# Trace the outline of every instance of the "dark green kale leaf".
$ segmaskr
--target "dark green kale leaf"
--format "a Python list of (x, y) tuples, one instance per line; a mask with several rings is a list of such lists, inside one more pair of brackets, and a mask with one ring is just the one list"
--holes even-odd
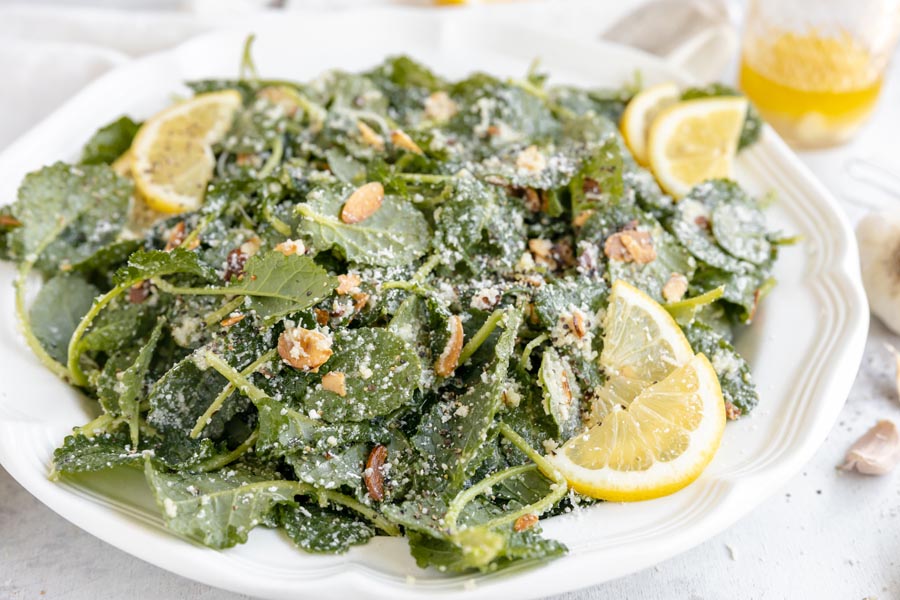
[(614, 282), (619, 278), (631, 283), (658, 301), (663, 302), (662, 289), (675, 272), (690, 279), (696, 267), (696, 261), (677, 240), (657, 223), (652, 223), (651, 218), (647, 216), (645, 221), (653, 225), (641, 225), (637, 229), (649, 231), (657, 258), (645, 264), (610, 259), (608, 263), (609, 281)]
[(511, 477), (505, 478), (492, 489), (498, 501), (502, 503), (502, 508), (506, 510), (515, 510), (535, 503), (551, 494), (554, 482), (542, 474), (539, 469), (535, 468)]
[(767, 236), (768, 232), (762, 212), (751, 202), (739, 202), (721, 203), (714, 208), (711, 217), (712, 231), (719, 245), (736, 258), (748, 261), (757, 265), (767, 262), (771, 256), (772, 248)]
[(301, 504), (296, 502), (278, 504), (274, 512), (276, 521), (285, 531), (290, 539), (299, 547), (307, 552), (330, 554), (343, 554), (355, 545), (364, 544), (375, 535), (375, 529), (371, 524), (357, 517), (348, 511), (340, 511), (310, 503)]
[(132, 185), (128, 180), (117, 175), (106, 165), (71, 166), (61, 162), (27, 175), (19, 189), (17, 202), (12, 206), (12, 216), (23, 224), (9, 232), (10, 251), (17, 260), (37, 259), (40, 270), (51, 274), (61, 265), (79, 262), (115, 239), (124, 225), (132, 192)]
[(538, 379), (544, 391), (543, 405), (545, 413), (551, 416), (558, 428), (560, 439), (570, 439), (581, 426), (581, 391), (567, 359), (561, 356), (554, 348), (548, 347), (544, 351), (540, 368), (538, 372)]
[(574, 218), (589, 210), (604, 210), (618, 202), (621, 198), (624, 190), (623, 179), (623, 163), (621, 147), (616, 139), (610, 138), (594, 149), (588, 157), (584, 159), (579, 169), (569, 184), (572, 214)]
[(91, 307), (95, 297), (99, 294), (99, 290), (79, 276), (72, 274), (61, 274), (50, 279), (43, 285), (30, 309), (30, 318), (33, 332), (49, 355), (62, 364), (67, 361), (69, 341), (78, 324)]
[(245, 265), (244, 276), (239, 282), (226, 288), (231, 294), (248, 296), (248, 307), (264, 319), (269, 320), (311, 307), (328, 296), (337, 285), (337, 279), (329, 275), (308, 256), (294, 254), (287, 256), (277, 250), (273, 250), (252, 256)]
[(507, 371), (522, 320), (522, 311), (515, 308), (508, 308), (501, 322), (503, 329), (494, 347), (495, 357), (460, 396), (436, 402), (423, 418), (418, 430), (412, 441), (413, 445), (422, 451), (427, 465), (426, 469), (432, 486), (457, 489), (478, 465), (473, 461), (493, 429), (495, 417), (502, 403), (502, 395), (508, 384)]
[(578, 308), (586, 313), (596, 313), (605, 303), (609, 291), (608, 286), (604, 280), (583, 278), (576, 279), (566, 278), (554, 281), (542, 286), (538, 290), (534, 297), (534, 308), (542, 326), (550, 330), (559, 323), (560, 316), (564, 313), (570, 313), (573, 307)]
[(145, 334), (151, 328), (155, 315), (155, 307), (144, 304), (136, 304), (125, 303), (109, 308), (100, 313), (89, 331), (80, 340), (79, 347), (85, 351), (99, 351), (111, 353), (131, 343)]
[(90, 435), (86, 433), (75, 433), (66, 437), (62, 445), (53, 452), (53, 471), (57, 473), (70, 474), (99, 471), (122, 465), (138, 466), (143, 456), (132, 443), (127, 426), (123, 423), (111, 432), (97, 432)]
[(141, 248), (143, 244), (140, 240), (123, 240), (114, 242), (100, 248), (94, 253), (80, 261), (70, 264), (69, 272), (77, 273), (106, 287), (111, 287), (114, 272), (121, 266), (125, 264), (130, 256)]
[(208, 266), (201, 263), (197, 254), (180, 248), (176, 248), (168, 252), (160, 250), (140, 251), (136, 252), (129, 257), (128, 264), (117, 271), (114, 280), (117, 285), (130, 285), (150, 278), (180, 273), (193, 275), (209, 280), (215, 279), (215, 274)]
[(219, 450), (218, 443), (226, 441), (229, 422), (249, 408), (250, 401), (240, 393), (234, 392), (227, 397), (220, 408), (203, 428), (202, 437), (194, 439), (189, 436), (198, 420), (229, 382), (214, 369), (209, 368), (203, 359), (204, 352), (211, 351), (240, 371), (271, 348), (273, 340), (259, 331), (251, 319), (245, 319), (237, 324), (223, 331), (209, 343), (176, 364), (153, 384), (148, 395), (150, 411), (146, 420), (157, 430), (156, 457), (167, 465), (183, 467), (205, 459)]
[(263, 465), (252, 463), (236, 463), (212, 473), (167, 472), (154, 466), (153, 462), (148, 460), (145, 465), (145, 474), (168, 529), (179, 535), (192, 539), (212, 548), (222, 549), (246, 542), (249, 532), (267, 518), (278, 503), (292, 502), (296, 494), (303, 490), (303, 485), (293, 481), (282, 480), (277, 473)]
[(675, 212), (668, 224), (669, 230), (694, 257), (710, 266), (737, 274), (749, 272), (755, 267), (751, 264), (734, 257), (719, 244), (710, 226), (713, 212), (719, 205), (745, 201), (736, 185), (729, 181), (718, 180), (705, 182), (696, 186), (683, 198), (677, 203)]
[(135, 122), (127, 116), (123, 116), (99, 129), (85, 145), (82, 151), (81, 164), (87, 165), (100, 164), (111, 164), (129, 149), (133, 139), (141, 124)]
[(164, 325), (164, 320), (160, 319), (151, 333), (149, 338), (139, 351), (133, 363), (121, 373), (117, 389), (119, 393), (115, 407), (111, 407), (124, 417), (128, 424), (132, 445), (137, 446), (139, 439), (140, 417), (140, 402), (146, 394), (145, 389), (147, 374)]
[(407, 264), (422, 256), (428, 249), (430, 237), (429, 227), (423, 215), (409, 201), (391, 195), (385, 196), (382, 205), (373, 215), (361, 222), (353, 224), (344, 223), (339, 216), (344, 203), (350, 192), (346, 189), (340, 193), (320, 188), (309, 194), (307, 203), (297, 205), (296, 211), (304, 217), (300, 223), (299, 230), (310, 239), (312, 245), (320, 251), (335, 248), (346, 260), (364, 265), (387, 266)]
[(259, 432), (256, 444), (256, 449), (258, 453), (282, 456), (287, 453), (295, 451), (301, 451), (314, 444), (317, 436), (321, 438), (321, 422), (311, 418), (286, 404), (270, 398), (265, 398), (255, 402), (259, 413)]
[(732, 418), (748, 414), (758, 403), (759, 397), (752, 379), (750, 366), (728, 341), (711, 327), (696, 321), (684, 330), (686, 336), (695, 352), (702, 353), (708, 357), (719, 378), (725, 403), (732, 405), (737, 411), (731, 411)]
[(566, 546), (554, 540), (546, 539), (540, 536), (540, 530), (536, 528), (520, 532), (513, 531), (512, 526), (494, 529), (475, 526), (462, 531), (452, 540), (439, 538), (413, 531), (408, 533), (411, 553), (421, 568), (434, 567), (439, 571), (459, 573), (477, 570), (484, 572), (494, 572), (515, 563), (532, 561), (537, 562), (560, 556), (567, 552)]
[(441, 253), (443, 262), (451, 266), (462, 261), (473, 267), (474, 263), (472, 259), (478, 246), (482, 244), (492, 214), (498, 210), (498, 193), (495, 188), (487, 186), (471, 178), (463, 178), (454, 185), (453, 193), (441, 205), (435, 212), (435, 231), (432, 246)]
[(334, 354), (320, 369), (321, 377), (333, 372), (343, 373), (346, 393), (343, 397), (314, 383), (303, 403), (308, 410), (314, 410), (327, 422), (351, 421), (363, 421), (388, 414), (399, 408), (412, 402), (414, 390), (418, 388), (422, 370), (419, 358), (411, 346), (402, 339), (385, 329), (374, 328), (337, 331), (334, 337)]
[(768, 273), (764, 270), (756, 270), (744, 273), (735, 273), (712, 267), (701, 266), (695, 273), (690, 285), (700, 293), (708, 292), (722, 286), (724, 291), (721, 300), (732, 308), (731, 313), (739, 322), (749, 323), (753, 318), (761, 291), (769, 280)]

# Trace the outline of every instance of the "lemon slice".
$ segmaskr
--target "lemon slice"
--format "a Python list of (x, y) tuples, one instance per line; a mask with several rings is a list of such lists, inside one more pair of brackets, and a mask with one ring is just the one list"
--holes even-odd
[(196, 210), (202, 204), (207, 185), (212, 177), (215, 160), (211, 146), (221, 140), (230, 128), (236, 112), (243, 102), (240, 93), (233, 89), (199, 95), (164, 110), (145, 122), (137, 133), (129, 152), (132, 157), (131, 171), (138, 191), (152, 209), (167, 213), (178, 213)]
[(679, 101), (680, 93), (678, 87), (673, 83), (663, 83), (644, 89), (631, 99), (623, 112), (621, 122), (621, 131), (626, 144), (639, 164), (647, 166), (649, 162), (647, 151), (647, 142), (649, 127), (661, 110)]
[(610, 501), (634, 501), (654, 498), (670, 494), (693, 482), (709, 464), (719, 447), (726, 420), (724, 405), (718, 379), (712, 366), (704, 355), (699, 354), (659, 382), (647, 388), (626, 407), (613, 410), (597, 425), (568, 441), (549, 460), (563, 475), (571, 487), (583, 494)]
[(687, 363), (694, 355), (692, 348), (681, 329), (666, 310), (645, 293), (623, 280), (617, 280), (613, 285), (603, 325), (604, 331), (604, 342), (599, 362), (607, 377), (606, 383), (595, 395), (591, 422), (599, 422), (617, 406), (626, 406), (646, 388), (664, 378), (677, 368)]
[(658, 181), (665, 191), (677, 198), (683, 196), (695, 185), (708, 179), (732, 177), (733, 163), (748, 105), (747, 99), (739, 97), (721, 97), (691, 100), (677, 103), (661, 111), (652, 122), (648, 133), (647, 154), (651, 168)]

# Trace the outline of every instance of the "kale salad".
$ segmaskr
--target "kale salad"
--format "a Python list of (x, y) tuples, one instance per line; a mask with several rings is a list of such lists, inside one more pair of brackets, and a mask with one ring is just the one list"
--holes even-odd
[[(459, 81), (447, 80), (403, 55), (361, 73), (330, 71), (309, 83), (264, 80), (249, 66), (239, 79), (189, 82), (196, 97), (230, 91), (238, 101), (225, 130), (207, 149), (211, 163), (200, 205), (189, 210), (162, 212), (137, 189), (127, 159), (143, 126), (124, 115), (95, 133), (76, 162), (52, 164), (25, 177), (15, 202), (0, 211), (0, 251), (18, 266), (17, 309), (25, 339), (48, 368), (95, 402), (97, 417), (62, 440), (53, 457), (52, 477), (117, 468), (141, 469), (171, 532), (217, 549), (244, 543), (253, 527), (280, 528), (302, 551), (338, 554), (375, 536), (404, 536), (418, 565), (450, 572), (487, 571), (563, 555), (567, 547), (541, 535), (540, 520), (594, 502), (548, 476), (545, 454), (577, 433), (605, 374), (596, 359), (602, 348), (602, 321), (613, 281), (625, 279), (668, 309), (696, 351), (706, 353), (717, 372), (729, 419), (740, 418), (758, 403), (748, 364), (733, 348), (734, 332), (749, 323), (768, 288), (779, 245), (789, 241), (766, 228), (760, 204), (730, 179), (703, 181), (676, 203), (632, 157), (618, 132), (618, 121), (635, 88), (604, 90), (551, 85), (536, 71), (509, 81), (479, 72)], [(761, 124), (751, 108), (743, 125), (741, 148), (755, 142)], [(684, 90), (685, 98), (733, 96), (727, 87)], [(27, 279), (44, 278), (33, 302), (26, 304)]]

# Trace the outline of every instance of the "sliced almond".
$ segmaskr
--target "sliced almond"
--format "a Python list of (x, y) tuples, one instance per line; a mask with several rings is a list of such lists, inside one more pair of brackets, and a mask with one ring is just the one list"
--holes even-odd
[(377, 182), (370, 182), (356, 189), (350, 196), (345, 203), (341, 211), (341, 219), (344, 223), (351, 224), (359, 223), (370, 217), (381, 207), (384, 197), (384, 189), (381, 183)]
[(516, 168), (520, 171), (534, 174), (542, 171), (546, 168), (547, 164), (546, 158), (540, 150), (536, 146), (532, 145), (518, 153), (516, 160)]
[(342, 397), (346, 397), (345, 374), (336, 370), (323, 375), (321, 383), (323, 389), (337, 394)]
[(435, 364), (434, 368), (436, 373), (442, 377), (448, 377), (454, 372), (458, 365), (459, 358), (463, 344), (464, 332), (461, 318), (457, 315), (452, 315), (448, 321), (448, 327), (450, 335), (444, 349)]
[(514, 531), (519, 532), (525, 531), (534, 527), (539, 522), (539, 518), (536, 514), (530, 513), (517, 518), (513, 525)]
[(592, 209), (588, 209), (581, 212), (573, 218), (572, 223), (574, 228), (581, 228), (594, 213), (595, 211)]
[(426, 118), (436, 121), (446, 121), (453, 117), (458, 111), (458, 106), (446, 92), (442, 91), (433, 92), (425, 101), (424, 106), (424, 114)]
[(553, 243), (549, 240), (537, 238), (528, 240), (528, 246), (534, 258), (535, 263), (552, 270), (558, 266), (557, 262), (553, 256)]
[(280, 337), (278, 344), (278, 353), (286, 363), (299, 370), (317, 372), (319, 367), (327, 361), (333, 353), (331, 348), (333, 341), (331, 337), (321, 332), (298, 327), (287, 327)]
[(293, 116), (297, 113), (299, 106), (297, 99), (297, 93), (292, 89), (286, 86), (268, 86), (259, 90), (256, 95), (281, 108), (287, 116)]
[(169, 252), (181, 245), (186, 237), (186, 225), (184, 221), (180, 221), (169, 230), (167, 242), (164, 251)]
[(220, 321), (220, 325), (224, 328), (230, 327), (236, 324), (244, 319), (246, 315), (239, 313), (235, 313)]
[(285, 256), (300, 255), (305, 254), (306, 250), (305, 244), (300, 240), (288, 239), (276, 245), (273, 249), (281, 253)]
[(888, 420), (881, 420), (853, 444), (846, 454), (844, 463), (839, 467), (843, 470), (855, 470), (861, 473), (871, 475), (884, 475), (891, 471), (900, 461), (900, 433), (894, 423)]
[(542, 207), (542, 201), (538, 192), (532, 188), (525, 188), (524, 193), (524, 204), (529, 211), (536, 213), (540, 211)]
[(688, 288), (688, 279), (683, 275), (679, 273), (672, 273), (670, 277), (662, 289), (662, 297), (668, 302), (677, 302), (683, 298)]
[(391, 143), (395, 146), (416, 154), (423, 155), (424, 153), (421, 149), (410, 136), (401, 130), (393, 130), (390, 135)]
[(729, 420), (737, 420), (741, 416), (742, 412), (737, 406), (730, 402), (725, 402), (725, 408), (726, 418)]
[(646, 264), (656, 259), (656, 252), (653, 246), (651, 233), (644, 231), (628, 230), (616, 233), (608, 237), (604, 245), (604, 252), (610, 260), (625, 262), (635, 262), (639, 264)]
[(378, 444), (371, 450), (367, 460), (363, 478), (368, 492), (372, 499), (379, 502), (384, 499), (384, 466), (387, 460), (388, 450), (384, 445)]
[(370, 296), (365, 293), (359, 292), (351, 295), (354, 301), (353, 307), (355, 312), (361, 311), (367, 305)]
[(384, 151), (385, 147), (385, 141), (383, 137), (377, 133), (368, 125), (365, 122), (361, 121), (357, 121), (357, 127), (363, 141), (367, 145), (379, 151)]
[(354, 274), (341, 274), (337, 276), (339, 284), (335, 292), (340, 295), (345, 295), (357, 290), (361, 282), (361, 278), (358, 274), (352, 273)]
[(584, 313), (578, 309), (574, 309), (571, 314), (571, 330), (576, 337), (580, 339), (586, 335), (587, 330)]

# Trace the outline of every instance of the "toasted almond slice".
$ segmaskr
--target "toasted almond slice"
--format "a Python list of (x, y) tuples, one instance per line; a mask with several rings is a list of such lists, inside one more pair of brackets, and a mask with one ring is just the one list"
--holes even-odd
[(304, 254), (306, 250), (305, 244), (300, 240), (288, 239), (276, 245), (273, 249), (281, 253), (285, 256), (300, 255)]
[(379, 502), (384, 499), (384, 473), (383, 468), (388, 456), (388, 450), (384, 445), (378, 444), (371, 450), (366, 463), (366, 467), (364, 473), (364, 480), (368, 493), (372, 499)]
[(357, 121), (357, 127), (364, 143), (379, 151), (383, 151), (385, 148), (385, 142), (383, 137), (377, 133), (368, 125), (362, 121)]
[(649, 232), (628, 230), (616, 233), (607, 238), (604, 244), (604, 252), (610, 260), (625, 262), (635, 262), (641, 264), (652, 262), (656, 257), (656, 252), (652, 244), (652, 237)]
[(370, 217), (381, 207), (384, 197), (384, 189), (381, 183), (375, 182), (370, 182), (356, 189), (347, 200), (344, 205), (341, 212), (341, 219), (344, 223), (351, 224), (359, 223)]
[(299, 109), (298, 94), (295, 90), (287, 86), (275, 85), (277, 86), (268, 86), (261, 89), (256, 94), (258, 98), (261, 98), (281, 108), (287, 116), (293, 117)]
[(223, 328), (231, 327), (244, 319), (247, 315), (240, 313), (234, 313), (221, 321), (220, 324)]
[(688, 279), (683, 275), (679, 273), (672, 273), (670, 277), (662, 289), (662, 297), (668, 302), (676, 302), (682, 299), (688, 288)]
[(333, 342), (331, 337), (321, 332), (300, 327), (287, 327), (280, 336), (278, 344), (278, 353), (285, 362), (298, 370), (317, 372), (319, 367), (327, 361), (333, 353), (331, 348)]
[(333, 371), (326, 374), (322, 377), (322, 388), (337, 394), (342, 397), (346, 397), (345, 375), (343, 372)]
[(390, 135), (391, 143), (395, 146), (416, 154), (423, 155), (424, 153), (421, 149), (410, 136), (401, 130), (393, 130)]
[(533, 528), (539, 522), (539, 518), (536, 514), (530, 513), (518, 518), (514, 523), (514, 531), (519, 532)]
[(546, 168), (547, 164), (546, 158), (540, 150), (536, 146), (532, 145), (523, 150), (517, 155), (516, 162), (516, 167), (519, 171), (523, 171), (529, 173), (538, 173), (542, 171)]
[(448, 325), (450, 336), (443, 351), (436, 362), (434, 367), (435, 371), (439, 376), (444, 377), (450, 376), (456, 370), (463, 344), (464, 332), (461, 318), (457, 315), (452, 315), (448, 321)]
[(444, 91), (439, 91), (431, 94), (426, 100), (424, 106), (424, 114), (426, 118), (438, 121), (446, 121), (453, 117), (458, 111), (458, 106), (454, 100)]
[(338, 295), (345, 295), (350, 293), (360, 285), (361, 279), (359, 275), (354, 273), (350, 273), (346, 274), (341, 274), (337, 276), (339, 284), (336, 290)]

